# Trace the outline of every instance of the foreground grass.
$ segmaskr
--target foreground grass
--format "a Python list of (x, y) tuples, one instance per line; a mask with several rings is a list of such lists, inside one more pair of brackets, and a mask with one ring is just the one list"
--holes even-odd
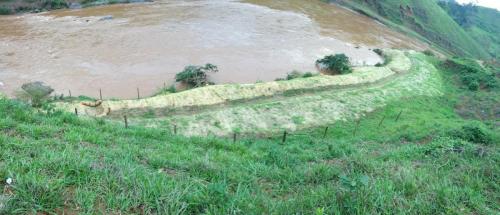
[[(352, 214), (436, 214), (440, 213), (463, 214), (499, 214), (500, 186), (500, 153), (497, 136), (480, 122), (465, 121), (454, 113), (451, 100), (443, 98), (417, 97), (411, 99), (390, 103), (386, 107), (363, 118), (354, 137), (355, 122), (332, 124), (324, 139), (324, 127), (291, 134), (284, 145), (279, 137), (267, 139), (247, 139), (236, 142), (215, 138), (186, 138), (172, 135), (162, 130), (133, 127), (129, 129), (102, 120), (80, 119), (66, 112), (40, 113), (14, 101), (0, 99), (0, 186), (3, 190), (2, 198), (9, 198), (0, 213), (7, 214), (44, 213), (123, 214), (263, 214), (331, 214), (335, 213)], [(489, 144), (480, 144), (448, 136), (470, 122), (479, 125), (491, 140)], [(7, 178), (15, 179), (11, 186), (4, 183)], [(403, 113), (397, 123), (395, 119), (402, 109)], [(379, 129), (378, 124), (385, 115), (385, 120)]]

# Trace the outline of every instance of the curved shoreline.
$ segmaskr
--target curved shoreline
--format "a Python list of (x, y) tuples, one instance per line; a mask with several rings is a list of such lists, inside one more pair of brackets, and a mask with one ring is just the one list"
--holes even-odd
[(198, 109), (201, 107), (207, 107), (243, 101), (248, 101), (282, 95), (299, 91), (301, 92), (344, 87), (350, 87), (369, 84), (378, 82), (399, 73), (403, 73), (409, 70), (411, 66), (410, 59), (406, 56), (404, 51), (394, 50), (384, 50), (384, 54), (392, 61), (383, 67), (354, 67), (354, 72), (350, 74), (333, 76), (323, 75), (307, 78), (302, 78), (285, 81), (279, 81), (251, 84), (232, 84), (214, 85), (171, 94), (161, 95), (135, 100), (104, 100), (100, 106), (96, 108), (86, 106), (79, 102), (67, 103), (56, 103), (56, 106), (67, 111), (72, 111), (76, 108), (83, 114), (102, 117), (117, 113), (124, 113), (133, 114), (146, 108), (151, 109), (163, 110), (168, 113), (181, 109)]

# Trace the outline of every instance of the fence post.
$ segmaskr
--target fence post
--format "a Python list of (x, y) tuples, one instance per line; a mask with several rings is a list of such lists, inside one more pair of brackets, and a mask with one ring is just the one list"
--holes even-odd
[(401, 114), (402, 114), (403, 110), (401, 110), (397, 117), (395, 121), (397, 122), (400, 118)]
[(78, 116), (78, 109), (76, 108), (73, 110), (75, 111), (75, 115)]
[(326, 138), (329, 127), (327, 126), (325, 129), (324, 133), (323, 138)]
[(128, 120), (126, 115), (124, 115), (124, 118), (125, 128), (128, 128)]
[(137, 90), (137, 99), (140, 99), (140, 92), (138, 87)]
[(361, 119), (359, 119), (356, 124), (355, 128), (353, 132), (353, 136), (356, 136), (357, 131), (361, 121)]
[(73, 97), (72, 96), (71, 90), (68, 90), (69, 94), (69, 97)]
[(174, 133), (176, 136), (177, 132), (177, 125), (175, 123), (173, 127), (174, 127)]
[(287, 131), (285, 130), (283, 134), (282, 143), (285, 143), (286, 141), (287, 135)]
[(385, 114), (379, 123), (378, 126), (379, 127), (380, 127), (384, 121), (386, 117)]
[(235, 132), (233, 135), (233, 143), (236, 143), (237, 138), (237, 134)]
[(99, 92), (100, 100), (102, 100), (102, 89), (100, 87)]

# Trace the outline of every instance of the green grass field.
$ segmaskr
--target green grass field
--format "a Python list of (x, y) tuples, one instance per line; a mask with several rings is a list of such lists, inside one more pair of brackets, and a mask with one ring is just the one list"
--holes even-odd
[[(281, 135), (277, 134), (267, 138), (248, 137), (233, 143), (231, 139), (212, 137), (184, 137), (174, 135), (163, 129), (135, 126), (125, 129), (122, 124), (101, 119), (79, 118), (70, 113), (50, 110), (39, 111), (14, 100), (0, 98), (0, 214), (244, 214), (500, 214), (500, 158), (498, 117), (482, 120), (461, 117), (455, 109), (469, 93), (461, 85), (453, 68), (439, 66), (443, 81), (444, 94), (440, 96), (416, 96), (388, 102), (385, 106), (365, 115), (360, 121), (340, 121), (329, 125), (326, 134), (324, 126), (292, 132), (283, 144)], [(496, 97), (498, 90), (481, 91), (481, 97)], [(5, 183), (8, 178), (13, 179), (11, 184)]]

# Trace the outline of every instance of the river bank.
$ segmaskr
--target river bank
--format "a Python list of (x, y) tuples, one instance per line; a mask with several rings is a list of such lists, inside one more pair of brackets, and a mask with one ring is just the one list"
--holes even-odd
[(165, 85), (170, 86), (175, 80), (175, 75), (189, 65), (202, 65), (209, 63), (219, 66), (220, 72), (211, 75), (210, 81), (219, 84), (250, 84), (258, 82), (266, 82), (285, 77), (292, 71), (311, 72), (316, 70), (315, 61), (327, 55), (345, 53), (354, 65), (375, 65), (382, 59), (371, 50), (377, 48), (384, 49), (388, 48), (417, 50), (426, 49), (425, 45), (394, 32), (368, 18), (344, 9), (319, 1), (272, 1), (203, 0), (199, 1), (159, 1), (141, 4), (119, 4), (73, 10), (58, 10), (42, 13), (0, 17), (0, 82), (4, 83), (0, 90), (11, 97), (24, 82), (41, 81), (53, 87), (58, 94), (85, 95), (98, 98), (100, 88), (104, 99), (116, 98), (125, 99), (137, 98), (137, 87), (142, 97), (152, 95)]
[(4, 1), (0, 2), (0, 15), (9, 15), (23, 13), (37, 13), (60, 9), (78, 9), (95, 6), (114, 4), (139, 3), (147, 2), (151, 2), (154, 0), (71, 0), (67, 1), (61, 0), (35, 1), (25, 0), (16, 0), (12, 1)]

